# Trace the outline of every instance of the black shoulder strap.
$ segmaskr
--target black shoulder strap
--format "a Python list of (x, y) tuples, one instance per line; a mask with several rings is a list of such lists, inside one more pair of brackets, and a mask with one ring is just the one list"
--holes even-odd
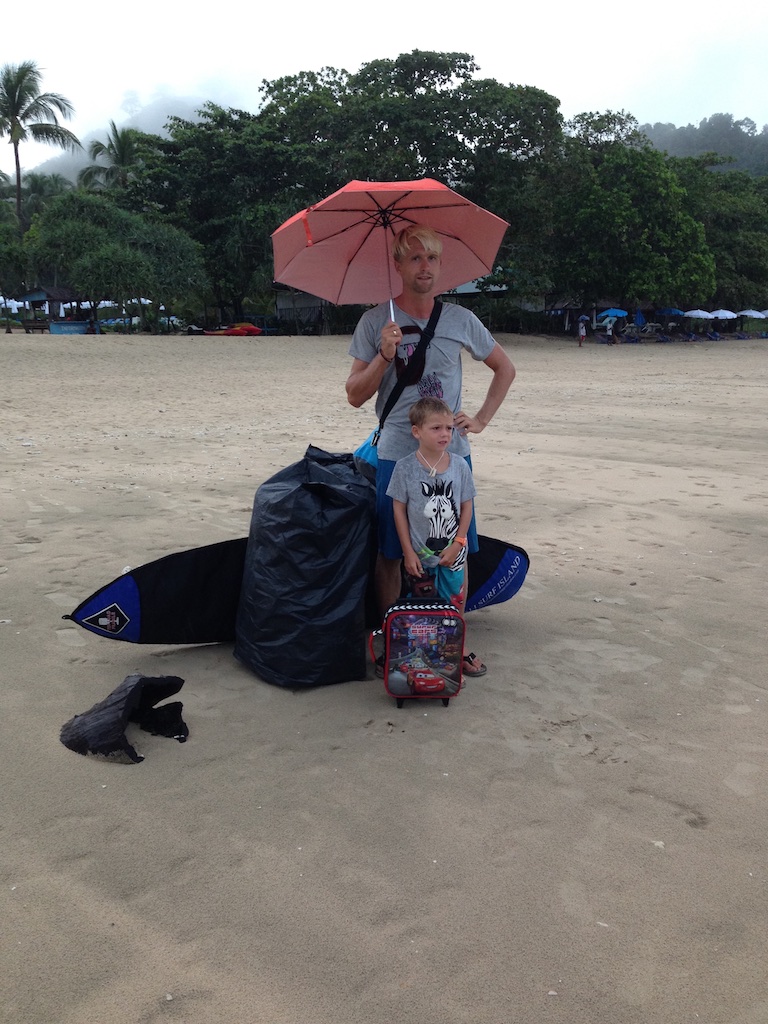
[[(402, 377), (396, 381), (382, 412), (378, 426), (371, 441), (372, 446), (377, 446), (385, 421), (399, 399), (405, 387), (405, 379)], [(426, 348), (434, 335), (443, 304), (435, 299), (431, 315), (411, 358), (416, 359)]]

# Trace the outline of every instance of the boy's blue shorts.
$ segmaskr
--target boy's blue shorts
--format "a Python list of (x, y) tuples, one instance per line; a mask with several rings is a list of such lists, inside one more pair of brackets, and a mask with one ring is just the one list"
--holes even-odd
[[(394, 560), (403, 558), (402, 550), (395, 526), (393, 510), (393, 499), (385, 494), (397, 461), (378, 459), (376, 474), (376, 486), (377, 490), (376, 505), (378, 532), (378, 545), (380, 553), (386, 558)], [(467, 552), (472, 553), (479, 551), (474, 506), (473, 513), (467, 536)], [(472, 470), (471, 457), (466, 455), (465, 460)]]

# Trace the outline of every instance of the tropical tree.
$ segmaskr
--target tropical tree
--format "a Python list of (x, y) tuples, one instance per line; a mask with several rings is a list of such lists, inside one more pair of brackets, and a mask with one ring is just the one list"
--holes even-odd
[(768, 302), (768, 178), (758, 178), (738, 170), (711, 170), (712, 162), (718, 163), (717, 158), (712, 153), (696, 158), (669, 159), (686, 191), (688, 206), (694, 217), (702, 223), (708, 245), (714, 256), (717, 284), (711, 301), (716, 305), (734, 309), (756, 305), (761, 310)]
[(19, 154), (19, 147), (22, 142), (29, 140), (46, 143), (73, 150), (80, 148), (80, 142), (73, 133), (59, 124), (58, 116), (69, 119), (74, 111), (70, 101), (58, 93), (41, 93), (42, 79), (41, 72), (34, 61), (25, 61), (18, 65), (8, 64), (0, 68), (0, 138), (7, 137), (14, 150), (16, 181), (16, 213), (21, 225), (22, 187), (22, 178)]
[(197, 123), (174, 117), (168, 122), (169, 139), (155, 138), (153, 146), (145, 139), (143, 174), (128, 186), (125, 199), (134, 210), (154, 210), (168, 223), (189, 233), (203, 248), (206, 269), (221, 320), (242, 319), (244, 298), (251, 290), (254, 274), (260, 277), (264, 268), (271, 268), (270, 232), (293, 211), (294, 200), (285, 203), (284, 198), (300, 178), (300, 170), (290, 146), (271, 126), (262, 126), (257, 116), (235, 109), (226, 110), (214, 104), (206, 104)]
[(567, 140), (563, 159), (552, 175), (553, 215), (551, 242), (555, 256), (555, 289), (561, 294), (571, 295), (587, 302), (609, 297), (626, 306), (644, 299), (664, 306), (684, 302), (694, 306), (709, 300), (715, 290), (715, 263), (701, 223), (691, 212), (686, 192), (664, 155), (630, 136), (607, 137), (599, 123), (593, 131), (583, 131)]
[(15, 224), (11, 222), (0, 222), (0, 294), (6, 298), (20, 294), (23, 289), (23, 257), (21, 241)]
[(61, 174), (46, 174), (33, 171), (23, 173), (22, 182), (21, 226), (23, 231), (28, 230), (35, 214), (40, 213), (51, 199), (68, 191), (74, 187), (72, 182)]
[(106, 196), (79, 191), (72, 191), (53, 200), (37, 218), (24, 240), (27, 260), (37, 276), (71, 288), (79, 300), (88, 300), (94, 305), (102, 300), (112, 300), (122, 305), (132, 297), (148, 296), (157, 305), (173, 306), (179, 300), (204, 288), (207, 284), (199, 246), (182, 231), (120, 208)]
[(140, 145), (141, 133), (133, 128), (119, 128), (111, 120), (106, 142), (95, 140), (90, 143), (88, 152), (93, 163), (84, 168), (78, 175), (78, 184), (92, 188), (123, 187), (135, 177), (141, 165)]

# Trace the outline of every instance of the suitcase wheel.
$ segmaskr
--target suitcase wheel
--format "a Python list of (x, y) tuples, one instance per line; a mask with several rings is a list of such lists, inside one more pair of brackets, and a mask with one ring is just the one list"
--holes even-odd
[(442, 702), (444, 707), (448, 707), (449, 705), (449, 698), (442, 698)]
[(404, 699), (402, 698), (396, 698), (396, 703), (398, 708), (402, 708), (404, 704)]

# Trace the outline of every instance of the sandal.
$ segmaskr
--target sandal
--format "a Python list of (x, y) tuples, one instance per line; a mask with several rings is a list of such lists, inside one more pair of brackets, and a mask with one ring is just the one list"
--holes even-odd
[(469, 677), (479, 677), (487, 674), (487, 666), (480, 661), (474, 653), (470, 653), (464, 656), (462, 665), (463, 669), (463, 674)]

